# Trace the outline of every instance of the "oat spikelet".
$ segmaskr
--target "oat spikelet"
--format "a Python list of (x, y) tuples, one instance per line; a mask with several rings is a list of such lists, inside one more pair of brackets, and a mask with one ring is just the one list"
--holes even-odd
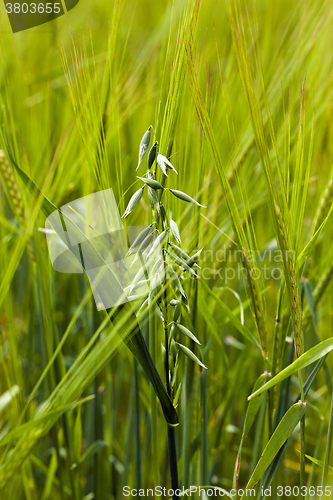
[(259, 335), (260, 343), (263, 357), (267, 360), (267, 331), (263, 304), (259, 286), (257, 272), (252, 263), (245, 249), (243, 247), (244, 258), (245, 256), (244, 263), (245, 267), (247, 270), (247, 276), (249, 281), (250, 287), (250, 292), (254, 308), (255, 319)]
[(304, 351), (304, 342), (302, 318), (302, 313), (299, 296), (299, 290), (296, 278), (296, 275), (294, 267), (294, 263), (289, 251), (289, 244), (284, 222), (280, 208), (276, 205), (276, 212), (280, 236), (279, 240), (281, 249), (283, 253), (283, 258), (285, 277), (288, 294), (294, 336), (296, 356), (299, 357)]
[[(0, 169), (3, 175), (3, 178), (5, 183), (12, 202), (14, 211), (18, 221), (21, 228), (25, 228), (26, 222), (24, 206), (21, 195), (14, 176), (10, 165), (6, 157), (4, 152), (0, 149)], [(27, 247), (28, 254), (31, 260), (34, 260), (34, 252), (32, 243), (29, 240)]]
[(333, 175), (330, 179), (328, 184), (322, 197), (316, 214), (314, 219), (313, 228), (313, 233), (315, 233), (318, 229), (326, 217), (333, 202)]

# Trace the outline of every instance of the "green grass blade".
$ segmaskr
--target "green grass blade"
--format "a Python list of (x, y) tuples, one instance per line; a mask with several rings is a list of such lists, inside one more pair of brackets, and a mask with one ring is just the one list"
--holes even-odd
[(291, 375), (300, 370), (306, 367), (324, 356), (328, 353), (333, 349), (333, 339), (331, 338), (324, 341), (310, 349), (297, 359), (291, 364), (274, 377), (268, 382), (260, 389), (255, 392), (248, 397), (249, 400), (261, 394), (282, 381)]
[[(241, 455), (242, 451), (243, 443), (251, 428), (264, 398), (265, 394), (263, 394), (254, 399), (249, 402), (245, 417), (244, 425), (236, 461), (236, 464), (233, 481), (233, 488), (237, 489), (240, 467)], [(269, 374), (265, 373), (259, 376), (254, 386), (253, 391), (255, 392), (263, 386), (267, 379), (268, 375)]]
[(333, 431), (333, 393), (332, 391), (331, 400), (329, 423), (326, 444), (325, 457), (323, 469), (322, 481), (322, 485), (324, 488), (327, 484), (328, 473), (329, 467), (329, 463), (331, 452), (332, 441)]
[(253, 489), (254, 487), (260, 480), (265, 471), (273, 460), (285, 442), (289, 437), (305, 413), (306, 409), (306, 405), (300, 401), (291, 407), (284, 416), (268, 442), (256, 467), (245, 489)]

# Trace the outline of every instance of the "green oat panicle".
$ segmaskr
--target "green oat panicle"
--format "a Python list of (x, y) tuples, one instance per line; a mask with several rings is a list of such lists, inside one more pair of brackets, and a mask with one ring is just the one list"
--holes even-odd
[(302, 312), (300, 303), (299, 292), (294, 265), (294, 263), (291, 257), (289, 247), (288, 238), (285, 227), (281, 210), (276, 204), (275, 207), (280, 235), (280, 244), (283, 256), (286, 285), (288, 294), (294, 337), (296, 357), (298, 357), (304, 353), (304, 338), (303, 333)]

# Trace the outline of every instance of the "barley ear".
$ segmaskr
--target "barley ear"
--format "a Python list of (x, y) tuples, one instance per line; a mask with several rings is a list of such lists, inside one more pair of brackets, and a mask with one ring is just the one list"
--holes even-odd
[[(0, 149), (0, 171), (3, 177), (4, 183), (7, 189), (9, 202), (12, 206), (13, 211), (18, 221), (20, 228), (24, 230), (26, 223), (26, 219), (24, 205), (22, 199), (21, 194), (15, 179), (11, 166), (6, 157), (4, 152)], [(27, 251), (30, 259), (33, 261), (35, 260), (35, 255), (33, 245), (30, 239), (27, 244)]]
[(293, 259), (290, 254), (288, 238), (281, 210), (276, 204), (275, 207), (278, 224), (279, 236), (279, 242), (283, 257), (284, 271), (287, 290), (291, 315), (295, 346), (296, 357), (298, 357), (304, 353), (304, 338), (303, 333), (302, 312), (300, 303), (298, 282), (297, 282)]
[(244, 265), (247, 271), (247, 275), (249, 283), (249, 287), (253, 305), (254, 309), (255, 320), (257, 327), (263, 357), (267, 360), (267, 331), (265, 317), (265, 313), (261, 294), (259, 285), (258, 280), (257, 272), (252, 263), (245, 249), (243, 247), (244, 261)]

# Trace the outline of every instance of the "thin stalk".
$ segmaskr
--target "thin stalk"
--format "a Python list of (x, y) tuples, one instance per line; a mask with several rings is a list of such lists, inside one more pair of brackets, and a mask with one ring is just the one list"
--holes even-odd
[(171, 487), (174, 492), (172, 499), (176, 500), (179, 498), (175, 491), (178, 490), (179, 486), (178, 478), (177, 459), (176, 445), (175, 438), (175, 430), (173, 426), (168, 425), (168, 451), (169, 457), (170, 475)]
[(207, 397), (207, 390), (208, 386), (207, 373), (205, 369), (201, 375), (201, 393), (202, 415), (202, 434), (201, 457), (201, 480), (202, 484), (210, 484), (209, 472), (208, 459), (209, 454), (208, 449), (208, 420)]
[[(177, 500), (178, 496), (174, 493), (179, 488), (176, 445), (175, 438), (175, 429), (168, 425), (167, 438), (168, 436), (168, 449), (170, 473), (171, 488), (174, 490), (173, 500)], [(163, 323), (165, 339), (165, 366), (167, 393), (172, 401), (172, 394), (169, 377), (169, 357), (168, 314), (167, 306), (168, 302), (166, 277), (163, 284), (164, 288), (164, 303), (165, 305), (163, 317)], [(172, 149), (172, 145), (169, 144), (167, 152), (167, 157), (171, 156)], [(167, 178), (163, 174), (161, 185), (165, 188)], [(164, 271), (166, 271), (165, 255), (163, 252), (164, 267)], [(160, 203), (161, 201), (165, 190), (163, 189), (160, 196)], [(159, 224), (159, 217), (157, 212), (157, 224)], [(156, 168), (155, 170), (155, 178), (156, 176)]]
[(141, 488), (141, 456), (140, 433), (140, 429), (139, 396), (138, 369), (138, 365), (137, 360), (134, 360), (134, 381), (135, 403), (135, 416), (134, 420), (135, 430), (135, 437), (136, 459), (136, 468), (135, 472), (136, 482), (136, 488), (139, 489)]
[[(124, 451), (123, 458), (124, 468), (119, 483), (119, 490), (122, 491), (125, 484), (128, 484), (129, 471), (131, 463), (132, 437), (133, 413), (133, 388), (132, 386), (129, 396), (129, 402), (126, 419), (125, 420), (125, 430), (126, 428), (124, 439)], [(112, 486), (111, 498), (116, 498), (116, 494), (117, 490), (114, 482)]]
[(273, 391), (271, 390), (269, 390), (267, 396), (267, 400), (268, 420), (268, 428), (269, 436), (271, 436), (273, 431)]
[[(185, 384), (184, 414), (185, 416), (183, 430), (183, 476), (182, 483), (185, 488), (190, 487), (189, 483), (190, 461), (191, 463), (190, 455), (191, 433), (191, 426), (190, 419), (192, 415), (193, 399), (193, 381), (194, 363), (187, 360)], [(191, 344), (190, 350), (194, 350), (194, 342), (190, 340)]]
[[(306, 485), (305, 484), (305, 417), (303, 417), (300, 422), (301, 438), (300, 462), (300, 484), (301, 488)], [(301, 375), (301, 371), (298, 372), (299, 381), (300, 385), (301, 397), (302, 402), (305, 402), (304, 391), (302, 379)]]
[(332, 442), (333, 426), (333, 390), (332, 392), (331, 402), (330, 413), (328, 430), (327, 439), (327, 443), (325, 452), (325, 456), (323, 472), (322, 479), (322, 486), (325, 487), (327, 483), (328, 472), (330, 455)]
[(253, 448), (253, 452), (252, 457), (251, 466), (250, 470), (254, 470), (255, 467), (257, 462), (260, 455), (259, 450), (261, 444), (262, 438), (262, 430), (264, 427), (264, 419), (266, 408), (265, 409), (265, 404), (262, 404), (260, 409), (259, 412), (258, 421), (256, 429), (254, 443)]
[[(169, 459), (170, 475), (171, 487), (174, 491), (173, 500), (177, 500), (178, 496), (175, 492), (179, 487), (178, 477), (177, 460), (176, 444), (175, 439), (175, 428), (168, 425), (167, 438), (168, 436), (168, 449)], [(165, 340), (165, 367), (166, 383), (167, 393), (172, 401), (172, 393), (170, 384), (169, 371), (170, 373), (169, 364), (169, 351), (168, 318), (168, 311), (167, 309), (168, 297), (166, 285), (166, 278), (164, 281), (164, 303), (165, 305), (163, 315), (163, 324)], [(164, 269), (166, 269), (165, 257), (163, 252), (164, 265)]]
[[(151, 386), (150, 390), (151, 408), (151, 421), (152, 439), (153, 461), (153, 469), (155, 487), (156, 486), (160, 485), (159, 463), (158, 442), (158, 424), (157, 401), (155, 392), (153, 387)], [(151, 306), (150, 301), (151, 295), (149, 295), (149, 341), (150, 353), (153, 361), (156, 366), (156, 337), (157, 333), (156, 314), (156, 307), (155, 303)]]
[[(179, 487), (178, 477), (177, 460), (177, 456), (175, 438), (175, 428), (168, 425), (168, 430), (167, 434), (168, 440), (168, 449), (169, 459), (170, 475), (171, 487), (174, 492), (173, 496), (173, 500), (177, 500), (178, 496), (175, 492)], [(169, 376), (169, 358), (168, 335), (167, 310), (165, 307), (164, 325), (165, 341), (165, 347), (166, 351), (165, 356), (165, 365), (166, 379), (167, 391), (170, 398), (172, 398)], [(165, 300), (166, 298), (166, 290), (165, 292)]]
[[(312, 462), (311, 471), (308, 477), (307, 486), (307, 495), (306, 500), (308, 500), (311, 498), (310, 495), (310, 489), (309, 491), (310, 486), (314, 484), (313, 480), (316, 468), (316, 465)], [(324, 418), (322, 418), (316, 446), (313, 457), (317, 457), (319, 452), (320, 448), (321, 441), (324, 428)]]
[[(194, 364), (188, 360), (186, 365), (185, 386), (184, 413), (183, 442), (183, 476), (182, 483), (185, 488), (190, 487), (190, 475), (191, 457), (190, 455), (191, 439), (193, 435), (192, 430), (193, 409), (194, 391)], [(194, 288), (193, 328), (195, 332), (196, 326), (197, 300), (198, 288), (198, 284), (195, 280)], [(190, 350), (195, 353), (195, 342), (190, 339)], [(204, 480), (202, 484), (207, 484)]]

